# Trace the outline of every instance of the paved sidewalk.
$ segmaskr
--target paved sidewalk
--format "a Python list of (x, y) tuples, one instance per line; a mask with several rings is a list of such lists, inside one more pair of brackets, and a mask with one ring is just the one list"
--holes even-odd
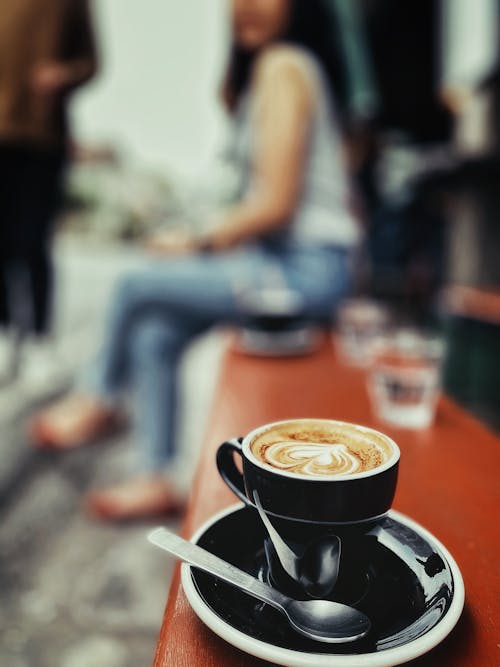
[[(80, 508), (82, 496), (87, 489), (123, 478), (131, 465), (134, 447), (133, 434), (124, 434), (106, 443), (62, 454), (33, 451), (27, 446), (24, 435), (25, 419), (30, 410), (14, 386), (0, 395), (0, 591), (0, 665), (11, 667), (146, 667), (151, 664), (174, 560), (147, 544), (145, 535), (154, 522), (120, 526), (95, 523), (86, 518)], [(62, 348), (67, 350), (67, 375), (69, 381), (79, 363), (94, 349), (106, 303), (117, 275), (137, 263), (137, 257), (128, 251), (95, 249), (77, 244), (63, 244), (58, 251), (61, 290), (58, 297), (60, 317), (59, 326)], [(183, 369), (185, 405), (181, 440), (193, 463), (202, 438), (221, 351), (221, 337), (213, 335), (196, 345), (188, 354)]]

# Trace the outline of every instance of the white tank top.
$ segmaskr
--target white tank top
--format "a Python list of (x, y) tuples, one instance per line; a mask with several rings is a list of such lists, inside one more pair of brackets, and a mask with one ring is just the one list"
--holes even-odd
[[(290, 223), (279, 236), (283, 242), (290, 243), (353, 246), (359, 242), (361, 235), (358, 223), (348, 209), (349, 185), (343, 158), (341, 135), (333, 104), (322, 68), (314, 56), (304, 49), (295, 47), (298, 56), (297, 60), (303, 68), (314, 92), (314, 104), (305, 161), (301, 196), (295, 213)], [(239, 195), (244, 198), (252, 188), (254, 134), (255, 130), (252, 113), (252, 93), (243, 97), (234, 119), (233, 145), (231, 152), (238, 171)]]

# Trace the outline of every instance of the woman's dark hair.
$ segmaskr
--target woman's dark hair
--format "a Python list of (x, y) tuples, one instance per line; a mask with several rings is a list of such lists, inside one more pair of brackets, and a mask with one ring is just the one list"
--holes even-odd
[[(287, 29), (280, 39), (281, 42), (303, 47), (309, 50), (319, 61), (325, 73), (338, 109), (342, 117), (346, 104), (346, 86), (344, 65), (341, 53), (339, 35), (334, 13), (327, 0), (290, 0), (290, 16)], [(228, 66), (223, 84), (222, 95), (227, 108), (232, 112), (236, 109), (239, 99), (249, 85), (256, 53), (247, 51), (234, 43), (231, 47)]]

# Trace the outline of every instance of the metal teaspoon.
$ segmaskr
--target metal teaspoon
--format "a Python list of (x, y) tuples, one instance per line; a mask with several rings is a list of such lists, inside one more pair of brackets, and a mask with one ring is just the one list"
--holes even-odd
[(360, 639), (368, 633), (371, 627), (371, 622), (365, 614), (349, 606), (327, 600), (294, 600), (200, 547), (179, 537), (164, 528), (157, 528), (150, 533), (148, 538), (151, 543), (177, 556), (186, 562), (211, 574), (242, 590), (246, 593), (269, 604), (284, 614), (293, 629), (311, 639), (332, 643), (345, 643)]

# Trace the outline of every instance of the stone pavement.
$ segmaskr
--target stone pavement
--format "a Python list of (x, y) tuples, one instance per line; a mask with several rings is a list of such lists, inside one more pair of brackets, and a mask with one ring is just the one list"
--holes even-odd
[[(120, 526), (93, 522), (81, 512), (81, 498), (87, 489), (117, 480), (125, 476), (133, 461), (134, 435), (127, 432), (105, 443), (62, 454), (33, 451), (27, 446), (24, 431), (26, 417), (33, 408), (15, 387), (1, 391), (0, 407), (0, 665), (8, 667), (148, 667), (151, 663), (174, 562), (172, 558), (148, 544), (144, 535), (157, 522), (146, 522)], [(58, 250), (60, 289), (58, 297), (58, 329), (69, 382), (81, 360), (89, 356), (98, 337), (106, 302), (117, 275), (137, 263), (137, 257), (131, 251), (93, 248), (74, 243), (62, 243)], [(185, 405), (181, 439), (189, 460), (194, 462), (202, 437), (221, 350), (221, 336), (211, 335), (188, 352), (183, 371)], [(186, 419), (196, 413), (197, 419)], [(176, 522), (167, 525), (175, 529)]]

